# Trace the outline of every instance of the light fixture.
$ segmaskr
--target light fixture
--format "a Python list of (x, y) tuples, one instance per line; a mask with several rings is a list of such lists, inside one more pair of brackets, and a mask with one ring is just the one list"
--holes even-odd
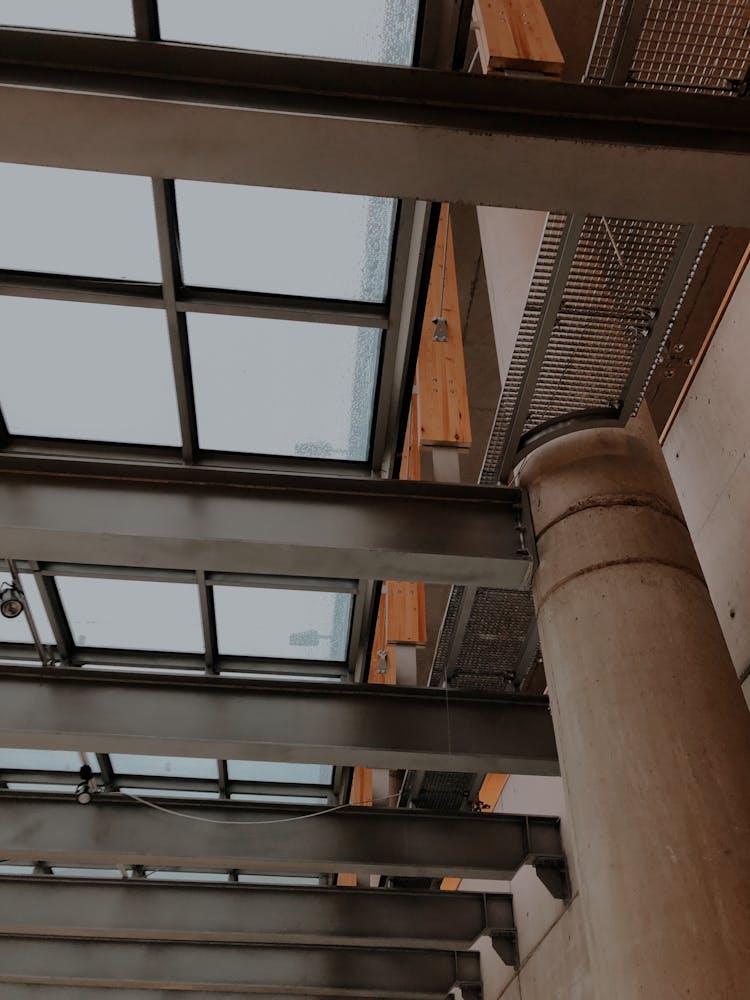
[(97, 790), (97, 785), (93, 775), (92, 769), (89, 765), (85, 764), (79, 769), (80, 781), (76, 788), (75, 793), (76, 800), (80, 804), (88, 804), (92, 801), (94, 794)]
[(23, 599), (21, 593), (15, 586), (6, 583), (0, 586), (0, 611), (3, 617), (10, 619), (18, 617), (24, 609)]

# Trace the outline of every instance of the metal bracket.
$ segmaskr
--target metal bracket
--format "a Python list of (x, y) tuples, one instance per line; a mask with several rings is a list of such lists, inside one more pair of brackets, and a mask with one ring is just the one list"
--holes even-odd
[(571, 886), (567, 866), (564, 861), (554, 860), (538, 860), (533, 864), (538, 877), (554, 898), (568, 903), (571, 898)]
[(493, 949), (504, 964), (515, 969), (517, 971), (520, 966), (520, 958), (518, 948), (517, 933), (510, 931), (498, 931), (490, 930), (489, 933)]
[(432, 319), (435, 329), (433, 336), (433, 341), (438, 342), (447, 342), (449, 338), (448, 333), (447, 319), (442, 316), (436, 317)]

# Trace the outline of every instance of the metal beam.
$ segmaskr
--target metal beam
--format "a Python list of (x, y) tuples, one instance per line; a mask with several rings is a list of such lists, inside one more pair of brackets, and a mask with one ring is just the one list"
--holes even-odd
[(142, 880), (88, 882), (80, 879), (10, 877), (0, 878), (0, 935), (238, 943), (458, 950), (468, 949), (486, 931), (511, 935), (515, 932), (511, 896), (369, 889), (268, 886), (229, 883), (225, 885), (159, 884)]
[(32, 863), (41, 857), (51, 865), (97, 866), (142, 865), (149, 867), (170, 866), (203, 870), (247, 869), (258, 872), (297, 873), (344, 871), (365, 874), (493, 879), (510, 879), (522, 865), (564, 861), (558, 818), (504, 814), (443, 814), (430, 811), (348, 806), (325, 814), (297, 806), (235, 806), (225, 803), (173, 799), (155, 800), (167, 809), (187, 814), (179, 817), (124, 798), (100, 794), (90, 806), (81, 806), (70, 796), (2, 792), (1, 801), (0, 856), (13, 863)]
[(225, 677), (172, 679), (102, 675), (60, 669), (42, 679), (36, 670), (5, 668), (0, 673), (0, 745), (8, 748), (87, 750), (100, 753), (126, 753), (238, 760), (263, 760), (465, 772), (553, 775), (559, 773), (555, 740), (546, 696), (504, 696), (379, 685), (333, 685), (328, 683), (235, 681)]
[(743, 103), (699, 95), (485, 77), (152, 42), (7, 29), (0, 32), (0, 71), (5, 127), (0, 138), (0, 158), (10, 161), (148, 175), (527, 208), (620, 217), (741, 226), (750, 224), (750, 203), (744, 195), (750, 181), (750, 128)]
[[(520, 490), (375, 480), (338, 480), (256, 474), (224, 477), (234, 488), (219, 485), (208, 472), (184, 468), (130, 467), (124, 464), (97, 465), (98, 478), (86, 474), (86, 463), (33, 459), (4, 455), (0, 461), (7, 468), (83, 469), (84, 478), (55, 475), (2, 475), (0, 483), (0, 552), (7, 558), (128, 566), (259, 573), (298, 576), (417, 580), (434, 583), (461, 582), (511, 589), (528, 588), (533, 564), (531, 555), (519, 552)], [(530, 525), (526, 525), (526, 538), (534, 537)]]
[(479, 955), (473, 952), (389, 951), (168, 943), (68, 941), (8, 938), (0, 940), (0, 983), (31, 983), (84, 986), (210, 990), (218, 988), (239, 989), (246, 992), (271, 991), (302, 993), (307, 997), (333, 993), (345, 996), (373, 995), (394, 1000), (442, 1000), (458, 981), (479, 985)]

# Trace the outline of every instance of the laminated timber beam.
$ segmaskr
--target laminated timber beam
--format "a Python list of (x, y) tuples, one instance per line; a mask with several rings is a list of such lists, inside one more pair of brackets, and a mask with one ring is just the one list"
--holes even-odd
[(465, 983), (476, 990), (480, 984), (479, 953), (397, 950), (336, 949), (208, 944), (41, 940), (30, 938), (0, 938), (0, 983), (34, 983), (61, 986), (84, 986), (176, 989), (211, 992), (221, 988), (248, 993), (293, 993), (306, 995), (373, 996), (390, 1000), (443, 1000), (454, 985)]
[(180, 816), (152, 809), (139, 802), (100, 793), (88, 807), (78, 804), (72, 796), (1, 792), (0, 856), (15, 864), (43, 859), (51, 865), (95, 866), (140, 865), (147, 867), (184, 867), (192, 870), (239, 869), (280, 874), (340, 871), (421, 877), (451, 876), (484, 879), (510, 879), (522, 865), (561, 865), (564, 859), (558, 818), (504, 814), (486, 815), (347, 806), (324, 815), (299, 806), (240, 806), (181, 799), (153, 800), (165, 808), (187, 814)]
[[(349, 480), (255, 473), (216, 475), (180, 467), (96, 464), (96, 479), (85, 462), (0, 454), (0, 554), (9, 558), (108, 566), (182, 569), (350, 579), (401, 579), (440, 583), (467, 583), (511, 589), (528, 588), (534, 561), (523, 540), (534, 537), (520, 489), (455, 486), (387, 480)], [(43, 467), (49, 475), (27, 474)], [(14, 469), (24, 474), (3, 474)]]
[(516, 774), (554, 775), (560, 773), (548, 699), (543, 696), (496, 696), (382, 685), (334, 685), (325, 683), (240, 681), (225, 677), (158, 679), (140, 675), (113, 676), (60, 668), (42, 678), (35, 668), (0, 668), (0, 747), (195, 757), (232, 760), (263, 760), (389, 768), (484, 772), (502, 769)]
[(178, 44), (5, 29), (0, 32), (0, 77), (4, 127), (0, 141), (0, 159), (12, 162), (211, 181), (331, 191), (700, 224), (749, 225), (750, 129), (744, 103), (715, 97), (532, 80), (500, 79), (455, 73), (244, 52)]
[(0, 935), (45, 937), (208, 942), (302, 946), (337, 946), (447, 950), (467, 950), (483, 932), (511, 936), (515, 933), (511, 896), (470, 893), (445, 894), (433, 892), (229, 884), (161, 884), (140, 880), (88, 882), (80, 879), (12, 877), (0, 878)]

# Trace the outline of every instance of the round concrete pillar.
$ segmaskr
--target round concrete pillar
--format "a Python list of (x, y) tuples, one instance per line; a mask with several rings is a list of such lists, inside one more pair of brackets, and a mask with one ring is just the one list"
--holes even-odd
[(543, 446), (520, 467), (519, 481), (529, 489), (539, 556), (534, 592), (562, 771), (570, 812), (574, 852), (598, 1000), (735, 1000), (750, 996), (750, 719), (653, 426), (645, 411), (625, 429), (581, 431)]

